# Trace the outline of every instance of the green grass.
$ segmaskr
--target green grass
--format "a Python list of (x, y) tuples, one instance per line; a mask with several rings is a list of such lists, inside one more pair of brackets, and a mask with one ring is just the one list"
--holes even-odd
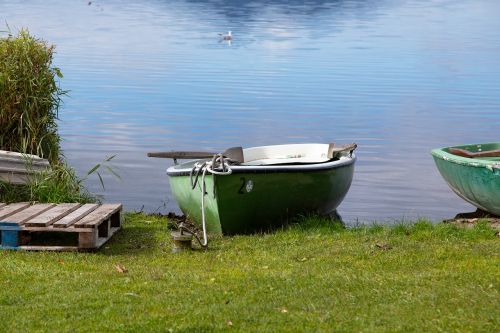
[[(319, 219), (310, 218), (302, 223), (270, 234), (216, 238), (210, 242), (208, 251), (199, 250), (173, 255), (166, 219), (138, 214), (128, 214), (123, 229), (98, 253), (53, 253), (0, 251), (0, 331), (69, 331), (73, 332), (114, 331), (217, 332), (221, 331), (282, 332), (340, 331), (345, 332), (437, 331), (456, 332), (495, 332), (500, 326), (500, 240), (484, 222), (469, 230), (446, 224), (433, 225), (427, 222), (391, 227), (361, 227), (350, 229)], [(122, 274), (114, 267), (119, 264), (129, 270)]]

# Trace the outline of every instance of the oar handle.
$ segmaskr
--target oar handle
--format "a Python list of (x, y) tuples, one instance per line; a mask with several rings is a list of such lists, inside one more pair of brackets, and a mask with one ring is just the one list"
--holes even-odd
[[(169, 152), (150, 152), (146, 155), (149, 157), (163, 158), (182, 159), (200, 159), (211, 158), (215, 155), (220, 153), (212, 152), (188, 151), (173, 151)], [(232, 147), (226, 150), (221, 154), (236, 163), (243, 163), (244, 159), (243, 151), (242, 147)]]
[(173, 151), (171, 152), (150, 152), (146, 155), (149, 157), (161, 158), (184, 159), (189, 159), (210, 158), (217, 153), (209, 152), (200, 152), (188, 151), (190, 152), (184, 151)]

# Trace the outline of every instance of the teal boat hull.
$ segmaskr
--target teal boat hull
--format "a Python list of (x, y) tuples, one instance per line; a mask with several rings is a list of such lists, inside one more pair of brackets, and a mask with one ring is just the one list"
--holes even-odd
[(440, 173), (453, 191), (462, 198), (476, 207), (492, 214), (500, 216), (500, 158), (496, 157), (480, 158), (468, 158), (459, 156), (449, 153), (449, 148), (458, 148), (468, 150), (472, 152), (495, 150), (500, 149), (500, 143), (487, 143), (485, 144), (463, 145), (432, 150), (432, 155)]
[[(252, 233), (272, 229), (286, 224), (299, 214), (317, 214), (326, 215), (333, 214), (349, 190), (353, 177), (355, 156), (342, 161), (310, 165), (272, 166), (255, 166), (251, 167), (239, 166), (232, 167), (232, 175), (217, 175), (207, 174), (205, 178), (206, 192), (204, 198), (207, 230), (211, 233), (228, 235), (233, 234)], [(191, 220), (200, 225), (202, 217), (201, 202), (201, 179), (192, 190), (189, 172), (196, 161), (193, 161), (169, 168), (166, 172), (169, 176), (172, 193), (184, 214)]]

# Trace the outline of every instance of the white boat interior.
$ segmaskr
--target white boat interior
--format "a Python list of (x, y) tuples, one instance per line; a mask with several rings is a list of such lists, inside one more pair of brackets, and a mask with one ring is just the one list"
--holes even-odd
[[(225, 156), (233, 160), (238, 162), (230, 166), (233, 173), (254, 172), (299, 172), (319, 170), (335, 168), (349, 165), (355, 162), (356, 156), (353, 152), (358, 145), (354, 144), (344, 145), (308, 143), (309, 144), (297, 144), (275, 145), (245, 148), (237, 147), (230, 148), (224, 152)], [(173, 153), (153, 153), (156, 154), (164, 154), (170, 158), (181, 155), (184, 159), (188, 153), (190, 157), (195, 156), (198, 158), (181, 164), (176, 164), (167, 169), (167, 174), (174, 176), (189, 174), (195, 166), (203, 161), (210, 163), (212, 158), (201, 156), (207, 153), (192, 153), (175, 152)]]
[[(243, 149), (244, 162), (241, 165), (253, 166), (262, 165), (298, 164), (323, 163), (329, 161), (333, 158), (333, 144), (289, 144), (287, 145), (278, 145), (255, 147)], [(350, 151), (342, 151), (337, 157), (341, 158), (342, 155), (347, 156)]]

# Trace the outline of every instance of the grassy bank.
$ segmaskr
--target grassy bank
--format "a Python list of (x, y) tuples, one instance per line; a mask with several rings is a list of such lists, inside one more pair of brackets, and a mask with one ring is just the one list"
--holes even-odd
[[(500, 243), (493, 230), (481, 223), (469, 231), (445, 224), (435, 226), (423, 221), (411, 226), (354, 228), (348, 230), (324, 221), (309, 218), (304, 224), (270, 234), (219, 238), (212, 241), (209, 250), (172, 254), (166, 219), (129, 213), (124, 228), (98, 253), (74, 253), (0, 252), (0, 331), (153, 331), (186, 332), (242, 331), (265, 332), (288, 331), (293, 332), (316, 331), (433, 331), (492, 332), (500, 328)], [(129, 271), (118, 270), (115, 265), (121, 265)]]

